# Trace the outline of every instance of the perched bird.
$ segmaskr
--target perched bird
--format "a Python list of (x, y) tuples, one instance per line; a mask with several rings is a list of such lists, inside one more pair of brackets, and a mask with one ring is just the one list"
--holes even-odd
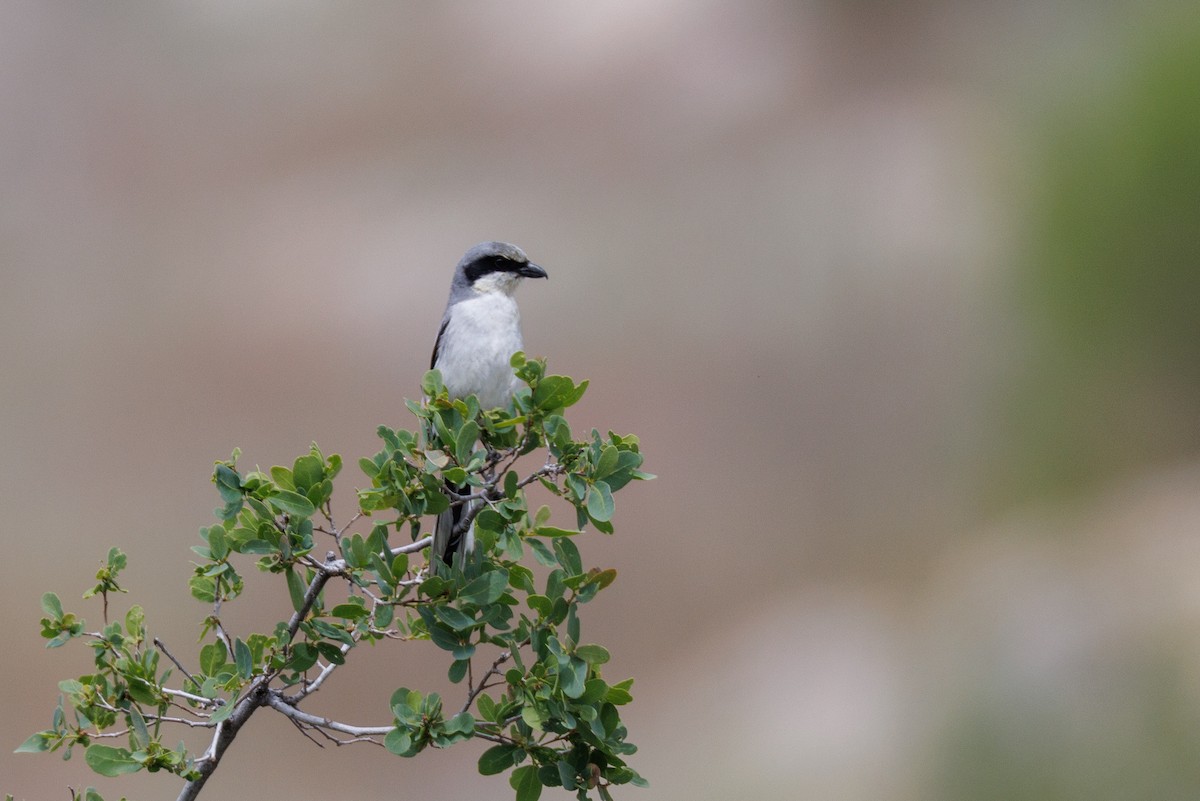
[[(483, 409), (507, 406), (520, 384), (510, 364), (511, 355), (523, 348), (519, 311), (513, 294), (524, 278), (547, 278), (545, 270), (530, 261), (521, 249), (511, 244), (493, 241), (479, 244), (469, 250), (457, 265), (451, 285), (448, 301), (432, 354), (431, 367), (438, 370), (451, 397), (477, 396)], [(465, 505), (456, 505), (439, 515), (432, 546), (435, 570), (439, 562), (450, 565), (455, 554), (465, 554), (473, 548), (473, 533), (454, 531), (466, 512)], [(448, 489), (459, 490), (448, 483)]]

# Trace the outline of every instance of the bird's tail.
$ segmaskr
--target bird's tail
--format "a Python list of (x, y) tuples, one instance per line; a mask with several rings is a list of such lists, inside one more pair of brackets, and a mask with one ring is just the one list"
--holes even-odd
[[(433, 536), (431, 551), (431, 563), (434, 574), (440, 574), (448, 570), (453, 564), (455, 554), (462, 560), (474, 548), (473, 525), (465, 531), (460, 531), (460, 525), (471, 504), (456, 504), (439, 514)], [(448, 491), (448, 497), (454, 497), (449, 493), (461, 493), (462, 489), (447, 481), (445, 485)]]

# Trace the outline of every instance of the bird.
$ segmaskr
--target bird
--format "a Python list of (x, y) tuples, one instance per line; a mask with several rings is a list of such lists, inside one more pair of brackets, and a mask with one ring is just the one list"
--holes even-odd
[[(521, 384), (510, 363), (513, 354), (524, 349), (519, 310), (513, 294), (525, 278), (549, 278), (544, 268), (531, 262), (519, 247), (505, 242), (489, 241), (471, 247), (457, 264), (444, 313), (432, 353), (431, 368), (438, 370), (451, 399), (475, 394), (483, 410), (507, 406)], [(463, 503), (452, 507), (439, 514), (434, 533), (431, 554), (431, 565), (436, 573), (442, 569), (438, 563), (450, 566), (456, 553), (462, 558), (473, 549), (473, 532), (455, 532), (467, 509)], [(447, 481), (447, 491), (456, 492), (460, 489)]]

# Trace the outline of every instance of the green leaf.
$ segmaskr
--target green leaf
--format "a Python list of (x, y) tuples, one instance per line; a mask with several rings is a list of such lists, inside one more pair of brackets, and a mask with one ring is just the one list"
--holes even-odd
[(529, 607), (543, 617), (548, 617), (552, 614), (553, 606), (553, 601), (544, 595), (536, 594), (531, 594), (526, 597), (526, 602)]
[(464, 711), (454, 715), (444, 724), (444, 729), (447, 733), (470, 734), (474, 732), (475, 722), (474, 717), (468, 712)]
[(230, 700), (220, 706), (209, 718), (210, 723), (217, 723), (225, 720), (230, 717), (236, 705), (234, 701)]
[(315, 647), (308, 643), (296, 643), (291, 646), (292, 657), (288, 664), (288, 668), (297, 672), (304, 672), (313, 666), (318, 659), (319, 653)]
[(590, 572), (591, 580), (595, 582), (598, 588), (602, 590), (612, 584), (617, 575), (617, 571), (612, 568), (603, 570)]
[(451, 607), (439, 606), (434, 608), (434, 614), (439, 620), (455, 631), (462, 631), (472, 628), (475, 624), (475, 620), (461, 611)]
[(281, 466), (272, 466), (269, 471), (272, 478), (277, 485), (284, 490), (295, 491), (296, 487), (292, 472), (285, 467)]
[(584, 693), (575, 700), (580, 704), (592, 704), (606, 697), (608, 686), (604, 680), (599, 678), (588, 679), (585, 685)]
[(568, 499), (574, 502), (582, 502), (585, 498), (587, 494), (587, 486), (584, 480), (577, 474), (572, 473), (567, 475), (565, 481), (571, 497)]
[(431, 398), (439, 394), (444, 387), (443, 381), (440, 371), (434, 369), (426, 372), (422, 378), (421, 387), (424, 394)]
[(315, 511), (314, 505), (305, 497), (297, 493), (284, 490), (268, 497), (266, 501), (276, 509), (293, 517), (307, 518), (313, 515)]
[(415, 708), (419, 706), (423, 696), (417, 691), (404, 687), (399, 687), (392, 694), (389, 701), (389, 707), (393, 708), (399, 705), (407, 706), (411, 708)]
[(569, 577), (582, 573), (582, 562), (578, 548), (570, 539), (562, 538), (557, 538), (552, 541), (553, 549), (557, 560)]
[(576, 784), (577, 774), (570, 762), (564, 759), (557, 762), (556, 767), (558, 774), (558, 778), (564, 788), (568, 790), (572, 790), (576, 788)]
[(532, 571), (522, 565), (514, 564), (508, 568), (509, 572), (509, 584), (514, 588), (522, 590), (527, 593), (535, 593), (535, 590)]
[(285, 572), (286, 581), (294, 610), (299, 611), (303, 608), (306, 591), (306, 587), (293, 567), (289, 566)]
[(394, 607), (389, 604), (379, 604), (376, 608), (374, 622), (376, 628), (382, 629), (386, 629), (390, 627), (394, 618)]
[(510, 777), (510, 785), (516, 792), (516, 801), (537, 801), (541, 794), (542, 785), (537, 773), (537, 768), (532, 765), (527, 765), (515, 769)]
[(292, 472), (296, 491), (301, 494), (306, 494), (311, 487), (320, 484), (324, 477), (324, 466), (322, 460), (316, 456), (311, 454), (295, 459)]
[(143, 608), (139, 605), (134, 605), (127, 611), (125, 620), (126, 630), (131, 637), (139, 638), (144, 635), (144, 623), (145, 617)]
[(448, 651), (453, 651), (459, 648), (461, 644), (461, 638), (456, 634), (444, 628), (440, 625), (434, 625), (428, 627), (430, 638), (438, 647)]
[(439, 449), (429, 449), (424, 452), (427, 461), (440, 469), (446, 468), (449, 463), (449, 455)]
[(95, 772), (108, 777), (114, 777), (139, 771), (143, 767), (141, 762), (133, 759), (131, 752), (126, 749), (100, 745), (92, 745), (87, 748), (85, 756), (86, 762)]
[(589, 385), (589, 381), (585, 379), (579, 384), (574, 387), (574, 389), (566, 394), (563, 399), (563, 408), (568, 407), (577, 403), (582, 397)]
[(605, 445), (601, 451), (600, 456), (595, 465), (594, 474), (596, 478), (603, 478), (611, 473), (618, 465), (619, 454), (618, 449), (610, 445)]
[(602, 646), (593, 644), (579, 646), (576, 650), (576, 655), (589, 664), (597, 666), (607, 663), (611, 658), (608, 650)]
[(588, 670), (587, 665), (581, 658), (571, 658), (564, 669), (560, 671), (560, 683), (564, 693), (568, 697), (574, 699), (579, 697), (583, 694)]
[(459, 594), (460, 599), (481, 606), (493, 603), (503, 594), (507, 587), (508, 579), (508, 573), (504, 570), (494, 570), (479, 576), (468, 584)]
[(157, 694), (157, 689), (151, 684), (144, 679), (136, 677), (130, 677), (128, 688), (128, 692), (131, 698), (139, 703), (149, 706), (156, 706), (162, 701), (162, 697)]
[(524, 722), (533, 729), (541, 731), (545, 724), (545, 720), (542, 714), (538, 708), (530, 704), (527, 704), (521, 708), (521, 717)]
[(214, 476), (219, 494), (226, 503), (241, 501), (241, 480), (236, 472), (225, 464), (217, 463)]
[(411, 736), (406, 729), (397, 728), (390, 731), (385, 737), (384, 744), (388, 751), (399, 756), (410, 756), (410, 752), (412, 748), (412, 743)]
[(60, 599), (54, 592), (46, 592), (41, 599), (41, 608), (47, 615), (55, 620), (60, 620), (63, 616), (63, 611)]
[(229, 552), (229, 548), (224, 529), (220, 526), (213, 526), (208, 529), (207, 538), (212, 556), (213, 560), (219, 561), (225, 558)]
[(532, 530), (532, 534), (536, 536), (546, 537), (550, 538), (555, 537), (568, 537), (577, 535), (581, 533), (578, 529), (564, 529), (551, 526), (540, 526)]
[(455, 444), (455, 456), (460, 465), (466, 466), (469, 461), (476, 443), (479, 437), (479, 426), (473, 421), (467, 421), (459, 431)]
[(54, 731), (44, 731), (32, 735), (17, 748), (13, 753), (38, 753), (48, 751), (51, 747), (50, 742), (50, 738), (54, 736)]
[(130, 724), (130, 742), (136, 749), (141, 750), (146, 748), (150, 742), (150, 736), (144, 718), (136, 705), (131, 705), (128, 712)]
[(496, 706), (495, 702), (488, 693), (484, 692), (477, 695), (476, 702), (481, 717), (485, 720), (494, 721), (494, 717)]
[(477, 529), (481, 529), (493, 532), (499, 534), (504, 530), (506, 525), (504, 517), (497, 511), (493, 509), (484, 509), (478, 515), (475, 522)]
[(576, 388), (570, 378), (564, 376), (550, 375), (542, 378), (532, 396), (532, 401), (537, 408), (551, 410), (562, 408), (566, 405), (565, 401), (575, 393)]
[(515, 765), (524, 752), (521, 747), (513, 745), (496, 745), (484, 751), (481, 755), (478, 762), (478, 770), (481, 775), (494, 775), (502, 772)]
[(629, 690), (633, 683), (631, 678), (610, 687), (605, 699), (606, 701), (615, 705), (621, 705), (629, 703), (633, 698)]
[(239, 674), (244, 679), (249, 679), (251, 675), (253, 667), (253, 662), (251, 653), (249, 648), (240, 638), (236, 638), (234, 644), (234, 652), (235, 662)]
[(331, 642), (316, 642), (315, 646), (321, 655), (325, 657), (327, 661), (337, 665), (341, 665), (345, 663), (345, 656), (341, 647)]
[(541, 540), (535, 539), (528, 539), (524, 541), (527, 542), (532, 550), (537, 561), (543, 565), (549, 566), (555, 564), (555, 559), (553, 554), (549, 548)]
[(470, 664), (470, 660), (454, 660), (448, 670), (448, 678), (452, 683), (457, 684), (461, 682), (466, 675)]
[(215, 676), (220, 669), (225, 664), (227, 656), (227, 649), (223, 641), (218, 640), (201, 647), (199, 660), (201, 672), (207, 676)]
[(587, 490), (586, 505), (589, 516), (597, 521), (606, 522), (610, 520), (615, 510), (615, 504), (609, 487), (604, 481), (597, 481)]
[(353, 603), (337, 604), (330, 610), (329, 615), (333, 617), (353, 620), (357, 620), (369, 616), (370, 612), (362, 605)]

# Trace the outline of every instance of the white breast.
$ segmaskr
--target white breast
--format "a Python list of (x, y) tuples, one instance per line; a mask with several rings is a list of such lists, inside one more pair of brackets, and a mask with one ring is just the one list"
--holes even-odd
[(518, 308), (513, 296), (499, 292), (489, 292), (459, 302), (451, 308), (449, 321), (442, 335), (436, 367), (441, 371), (444, 382), (452, 397), (477, 394), (483, 409), (506, 405), (519, 385), (509, 363), (512, 353), (523, 349)]

